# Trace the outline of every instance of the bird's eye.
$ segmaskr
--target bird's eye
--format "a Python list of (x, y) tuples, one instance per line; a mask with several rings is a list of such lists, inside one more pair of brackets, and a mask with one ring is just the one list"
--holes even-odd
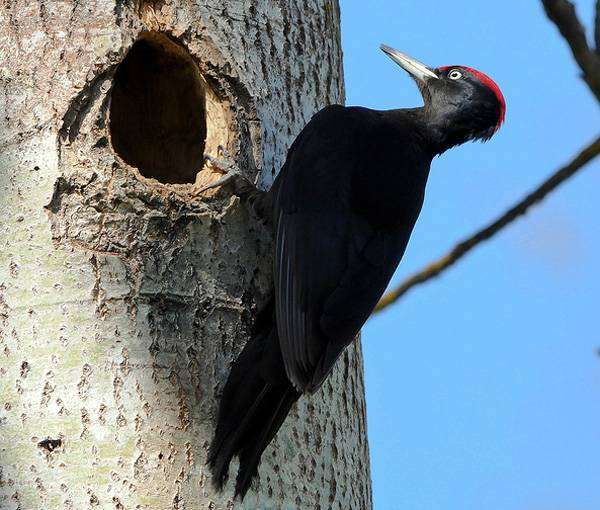
[(461, 72), (455, 69), (455, 70), (450, 71), (450, 72), (448, 75), (449, 78), (453, 80), (457, 80), (459, 79), (463, 76)]

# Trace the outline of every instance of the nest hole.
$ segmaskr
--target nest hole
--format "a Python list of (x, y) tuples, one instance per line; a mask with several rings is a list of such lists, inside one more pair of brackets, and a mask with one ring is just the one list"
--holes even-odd
[[(202, 169), (207, 140), (207, 106), (214, 107), (215, 101), (194, 60), (186, 49), (162, 33), (145, 33), (134, 43), (116, 70), (113, 85), (109, 117), (109, 127), (112, 145), (117, 154), (129, 165), (137, 168), (143, 176), (155, 179), (163, 183), (194, 183), (198, 172)], [(226, 140), (220, 140), (226, 146)]]

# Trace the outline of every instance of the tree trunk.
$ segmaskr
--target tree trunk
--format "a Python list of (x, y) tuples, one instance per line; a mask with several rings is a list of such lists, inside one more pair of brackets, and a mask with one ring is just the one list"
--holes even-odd
[(267, 187), (282, 164), (288, 146), (314, 112), (328, 104), (344, 101), (337, 0), (207, 0), (200, 2), (168, 0), (5, 0), (0, 10), (0, 508), (5, 509), (268, 509), (370, 509), (370, 481), (360, 345), (349, 348), (319, 394), (301, 401), (264, 455), (259, 479), (242, 504), (231, 501), (232, 482), (222, 494), (214, 492), (205, 464), (219, 397), (232, 362), (247, 339), (253, 315), (268, 298), (271, 284), (271, 234), (224, 190), (195, 197), (199, 185), (217, 177), (203, 166), (203, 153), (216, 154), (220, 144), (241, 167)]

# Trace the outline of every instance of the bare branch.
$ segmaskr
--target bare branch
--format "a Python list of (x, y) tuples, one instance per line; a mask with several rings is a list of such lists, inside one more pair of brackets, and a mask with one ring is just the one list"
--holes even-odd
[[(583, 77), (592, 92), (600, 102), (600, 58), (595, 51), (591, 50), (588, 44), (585, 31), (578, 18), (572, 3), (567, 0), (542, 0), (546, 13), (549, 18), (557, 27), (562, 35), (569, 45), (573, 55), (583, 73)], [(598, 32), (596, 32), (596, 40), (598, 37)]]
[(458, 261), (479, 244), (491, 238), (506, 226), (527, 212), (529, 208), (541, 201), (551, 192), (600, 154), (600, 136), (595, 141), (582, 150), (572, 161), (557, 171), (537, 188), (497, 219), (485, 227), (458, 244), (444, 256), (428, 265), (422, 270), (412, 275), (397, 287), (383, 296), (377, 305), (373, 313), (379, 312), (394, 303), (410, 289), (435, 277)]

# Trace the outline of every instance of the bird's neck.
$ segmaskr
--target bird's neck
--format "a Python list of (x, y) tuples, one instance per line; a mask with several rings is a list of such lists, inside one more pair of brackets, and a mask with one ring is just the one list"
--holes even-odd
[(440, 115), (426, 107), (421, 107), (408, 110), (415, 119), (420, 131), (423, 142), (433, 155), (439, 155), (456, 146), (464, 143), (472, 139), (472, 133), (462, 125), (446, 115)]
[(409, 137), (412, 144), (420, 148), (423, 153), (432, 157), (435, 155), (425, 120), (425, 115), (424, 108), (405, 108), (385, 111), (384, 113), (391, 122), (398, 127), (397, 134), (402, 137)]

